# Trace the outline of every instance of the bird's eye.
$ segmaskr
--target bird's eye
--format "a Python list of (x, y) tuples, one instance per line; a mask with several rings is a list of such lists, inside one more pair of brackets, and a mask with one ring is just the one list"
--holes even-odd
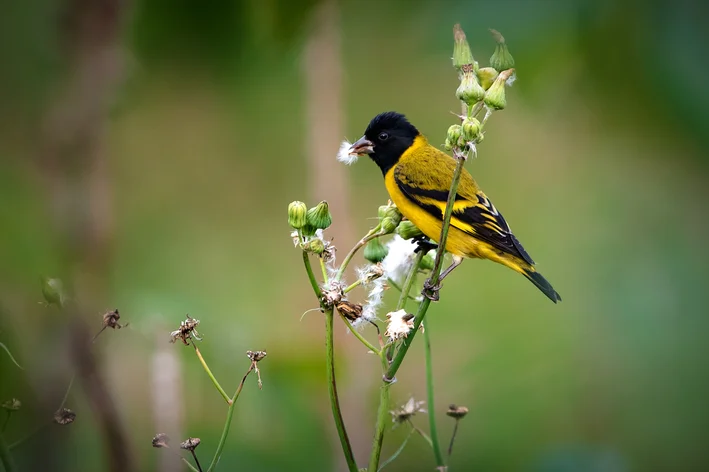
[(381, 132), (378, 137), (380, 141), (384, 141), (388, 139), (389, 138), (389, 134), (385, 132)]

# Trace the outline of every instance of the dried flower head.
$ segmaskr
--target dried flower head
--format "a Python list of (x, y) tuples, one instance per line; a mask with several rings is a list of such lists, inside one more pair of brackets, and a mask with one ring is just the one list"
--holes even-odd
[(168, 448), (169, 446), (169, 437), (164, 433), (157, 433), (152, 439), (152, 446), (156, 448)]
[(426, 401), (416, 401), (412, 396), (407, 402), (398, 409), (390, 411), (392, 415), (392, 422), (399, 424), (408, 421), (418, 412), (425, 413), (427, 412), (423, 407)]
[(106, 312), (103, 316), (103, 322), (104, 326), (110, 328), (115, 329), (119, 329), (125, 327), (127, 325), (122, 325), (118, 323), (120, 316), (118, 309), (114, 309), (114, 310)]
[(388, 337), (393, 341), (407, 337), (409, 333), (414, 326), (414, 321), (413, 323), (414, 316), (402, 309), (394, 312), (391, 312), (386, 315), (387, 321), (387, 328), (384, 335)]
[(360, 304), (354, 303), (346, 300), (342, 300), (335, 305), (340, 314), (344, 317), (351, 322), (355, 322), (362, 316), (363, 306)]
[(343, 293), (344, 288), (341, 282), (332, 281), (329, 285), (323, 288), (323, 304), (327, 307), (331, 307), (336, 305), (342, 300), (344, 292)]
[(384, 275), (384, 270), (380, 262), (376, 264), (370, 264), (358, 269), (357, 270), (358, 277), (361, 281), (363, 285), (367, 286)]
[(181, 322), (179, 329), (178, 329), (170, 333), (170, 342), (175, 343), (179, 338), (185, 345), (189, 345), (189, 341), (193, 338), (200, 341), (202, 340), (199, 334), (196, 329), (200, 322), (200, 320), (191, 318), (189, 315), (186, 315), (186, 320)]
[(265, 351), (246, 351), (247, 357), (253, 362), (258, 362), (265, 358), (267, 356), (267, 352)]
[(186, 450), (193, 451), (198, 447), (201, 442), (200, 438), (188, 438), (188, 439), (184, 441), (180, 444), (180, 448)]
[(65, 425), (70, 424), (74, 422), (76, 418), (76, 414), (71, 410), (67, 408), (62, 408), (56, 411), (53, 418), (54, 422), (61, 425)]
[(457, 420), (463, 418), (468, 414), (469, 410), (466, 406), (458, 406), (454, 404), (451, 404), (448, 409), (446, 413), (447, 416), (454, 418)]
[(21, 407), (21, 401), (15, 398), (10, 399), (4, 402), (0, 405), (3, 409), (10, 411), (18, 411)]

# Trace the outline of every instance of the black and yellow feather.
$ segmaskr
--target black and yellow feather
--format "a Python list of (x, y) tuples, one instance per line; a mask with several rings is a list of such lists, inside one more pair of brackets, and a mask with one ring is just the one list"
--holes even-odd
[[(403, 215), (419, 228), (426, 236), (435, 241), (440, 237), (443, 217), (456, 164), (452, 157), (432, 146), (403, 115), (393, 112), (389, 112), (378, 115), (370, 123), (363, 138), (371, 145), (370, 156), (382, 171), (388, 193)], [(562, 299), (551, 285), (534, 267), (535, 263), (511, 230), (506, 220), (480, 188), (467, 170), (463, 169), (454, 204), (446, 250), (455, 255), (470, 258), (488, 259), (506, 266), (522, 274), (527, 278), (555, 303)]]

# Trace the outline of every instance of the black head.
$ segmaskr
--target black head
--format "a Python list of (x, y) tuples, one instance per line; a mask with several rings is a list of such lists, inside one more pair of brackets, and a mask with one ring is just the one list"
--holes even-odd
[(351, 153), (368, 154), (380, 168), (384, 174), (397, 163), (402, 154), (413, 144), (415, 139), (420, 133), (402, 114), (395, 112), (386, 112), (378, 115), (371, 120), (362, 138), (352, 145)]

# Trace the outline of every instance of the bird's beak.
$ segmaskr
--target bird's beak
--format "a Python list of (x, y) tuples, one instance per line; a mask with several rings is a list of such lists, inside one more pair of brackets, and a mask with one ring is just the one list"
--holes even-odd
[(359, 155), (366, 154), (370, 154), (374, 153), (374, 146), (372, 142), (368, 140), (363, 136), (352, 145), (349, 150), (349, 154), (355, 154)]

